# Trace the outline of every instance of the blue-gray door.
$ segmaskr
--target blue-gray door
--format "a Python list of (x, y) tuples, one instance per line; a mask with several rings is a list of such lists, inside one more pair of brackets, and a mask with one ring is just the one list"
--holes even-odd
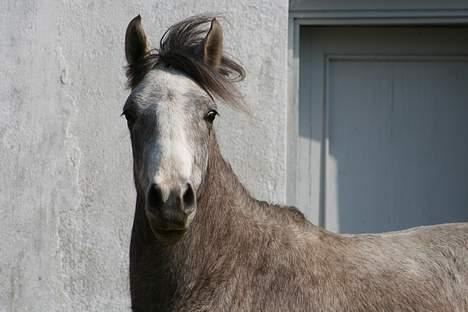
[(296, 203), (314, 223), (320, 223), (330, 230), (340, 232), (377, 232), (407, 228), (411, 226), (468, 220), (468, 28), (452, 27), (305, 27), (301, 31), (299, 128), (297, 142)]

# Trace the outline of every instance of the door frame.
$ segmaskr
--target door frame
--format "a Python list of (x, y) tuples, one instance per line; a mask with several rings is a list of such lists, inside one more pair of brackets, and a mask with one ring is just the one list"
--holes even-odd
[[(388, 26), (455, 25), (468, 25), (468, 4), (461, 8), (439, 9), (418, 8), (396, 9), (392, 8), (386, 9), (373, 9), (367, 4), (359, 4), (358, 0), (354, 8), (341, 8), (329, 0), (314, 1), (322, 4), (319, 9), (299, 8), (290, 0), (288, 31), (288, 91), (287, 124), (287, 164), (286, 199), (288, 204), (296, 205), (296, 169), (297, 149), (296, 142), (298, 135), (299, 88), (300, 66), (300, 31), (303, 26)], [(324, 200), (325, 170), (324, 159), (321, 158), (320, 182), (318, 216), (318, 225), (324, 226), (325, 206)], [(326, 149), (326, 139), (324, 136), (321, 145), (321, 157), (324, 158), (324, 153)]]

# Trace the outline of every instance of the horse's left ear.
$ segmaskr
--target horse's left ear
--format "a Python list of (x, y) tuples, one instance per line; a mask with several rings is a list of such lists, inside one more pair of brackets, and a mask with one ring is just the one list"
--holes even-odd
[(216, 68), (221, 64), (223, 55), (223, 32), (221, 26), (215, 17), (211, 22), (211, 26), (203, 42), (203, 59), (206, 64)]
[(127, 28), (125, 38), (125, 48), (126, 58), (129, 65), (136, 63), (140, 59), (148, 52), (148, 45), (145, 32), (144, 32), (141, 21), (141, 16), (139, 15), (132, 19)]

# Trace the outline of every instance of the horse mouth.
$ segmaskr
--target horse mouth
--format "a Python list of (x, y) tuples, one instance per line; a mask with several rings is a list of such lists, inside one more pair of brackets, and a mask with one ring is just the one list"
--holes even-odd
[(150, 220), (150, 226), (154, 232), (157, 232), (163, 234), (181, 234), (185, 233), (188, 229), (188, 227), (185, 220), (181, 221), (163, 222), (156, 220), (152, 219), (154, 220)]
[(151, 213), (147, 213), (147, 215), (150, 227), (154, 235), (158, 240), (165, 241), (174, 241), (178, 240), (183, 237), (189, 228), (190, 220), (183, 218), (161, 218), (161, 216), (156, 216)]
[(179, 234), (184, 234), (189, 229), (185, 228), (179, 228), (175, 229), (171, 228), (170, 229), (160, 228), (154, 228), (153, 226), (153, 231), (157, 232), (164, 235)]
[(150, 226), (153, 233), (156, 238), (161, 241), (171, 242), (175, 242), (179, 240), (184, 236), (188, 229), (189, 228), (166, 228), (160, 227)]

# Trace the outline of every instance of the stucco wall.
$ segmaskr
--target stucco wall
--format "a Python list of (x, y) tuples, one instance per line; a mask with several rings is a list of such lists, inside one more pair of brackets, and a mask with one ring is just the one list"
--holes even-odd
[(134, 194), (131, 169), (131, 151), (125, 123), (119, 115), (128, 92), (125, 88), (123, 41), (126, 25), (133, 16), (141, 12), (146, 30), (152, 42), (157, 43), (163, 31), (171, 24), (190, 15), (207, 11), (223, 13), (228, 19), (224, 24), (227, 49), (246, 66), (248, 77), (240, 86), (252, 111), (252, 117), (243, 116), (228, 109), (222, 109), (217, 125), (223, 152), (248, 188), (260, 198), (281, 202), (285, 199), (286, 135), (286, 80), (287, 0), (233, 1), (224, 0), (174, 1), (121, 1), (111, 0), (85, 1), (5, 0), (0, 3), (0, 61), (0, 110), (0, 311), (129, 311), (127, 277), (129, 237), (134, 207)]

